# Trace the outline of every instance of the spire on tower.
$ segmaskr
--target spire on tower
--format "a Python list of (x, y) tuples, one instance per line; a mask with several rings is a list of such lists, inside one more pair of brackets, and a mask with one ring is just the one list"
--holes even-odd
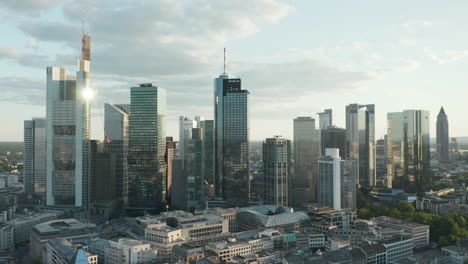
[(224, 69), (223, 73), (226, 74), (226, 47), (224, 47)]

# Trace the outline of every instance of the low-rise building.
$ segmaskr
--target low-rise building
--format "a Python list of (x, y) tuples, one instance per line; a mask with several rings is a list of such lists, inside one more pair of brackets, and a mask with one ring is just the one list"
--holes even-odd
[(401, 229), (408, 233), (412, 234), (413, 242), (413, 248), (419, 248), (424, 247), (429, 245), (429, 225), (426, 225), (408, 221), (406, 221), (384, 216), (380, 216), (382, 217), (377, 217), (370, 219), (374, 222), (379, 226), (386, 228), (386, 227), (390, 228)]
[(412, 234), (406, 234), (397, 234), (392, 238), (380, 241), (379, 241), (386, 249), (386, 258), (388, 263), (390, 263), (403, 259), (411, 257), (413, 254), (413, 241)]
[(1, 224), (0, 225), (0, 253), (8, 253), (13, 252), (14, 248), (14, 236), (13, 227), (7, 225)]
[(174, 246), (172, 252), (172, 263), (188, 264), (194, 261), (204, 258), (205, 254), (204, 253), (204, 249), (201, 247), (195, 247), (185, 244), (183, 244), (179, 246)]
[(13, 227), (14, 231), (14, 237), (15, 245), (19, 245), (28, 242), (30, 238), (30, 234), (35, 225), (51, 220), (56, 219), (60, 216), (61, 212), (44, 212), (40, 213), (31, 213), (24, 215), (17, 214), (15, 219), (7, 222), (7, 225)]
[(218, 207), (216, 208), (209, 208), (202, 210), (197, 210), (195, 211), (195, 215), (204, 214), (215, 214), (221, 217), (226, 220), (228, 220), (229, 226), (229, 232), (232, 233), (238, 232), (237, 222), (236, 218), (237, 210), (236, 208), (230, 208), (226, 209)]
[(306, 211), (311, 221), (311, 226), (314, 230), (319, 232), (326, 233), (330, 230), (337, 228), (346, 229), (350, 229), (354, 220), (356, 219), (356, 214), (350, 209), (334, 209), (329, 207), (312, 204), (307, 207)]
[(239, 230), (243, 231), (259, 229), (279, 228), (288, 231), (298, 230), (310, 226), (310, 219), (305, 212), (296, 212), (291, 208), (285, 206), (275, 205), (263, 205), (261, 206), (244, 207), (237, 210), (237, 221)]
[(245, 241), (238, 241), (234, 238), (232, 238), (227, 241), (220, 241), (208, 243), (205, 247), (205, 251), (210, 251), (217, 255), (221, 260), (226, 261), (236, 256), (251, 254), (252, 252), (252, 245)]
[(327, 237), (326, 244), (325, 242), (325, 247), (326, 251), (335, 251), (346, 247), (350, 245), (349, 242), (349, 241), (336, 237)]
[(46, 242), (45, 254), (44, 252), (42, 263), (65, 264), (98, 264), (98, 256), (95, 254), (89, 251), (87, 247), (81, 244), (73, 244), (67, 240), (63, 238), (53, 238)]
[(125, 238), (122, 238), (117, 241), (109, 241), (109, 245), (105, 250), (105, 264), (135, 264), (146, 263), (157, 260), (157, 250), (151, 248), (150, 244), (137, 240)]
[(448, 259), (450, 264), (464, 264), (467, 259), (468, 261), (468, 248), (457, 246), (449, 246), (441, 249), (442, 253), (447, 256)]

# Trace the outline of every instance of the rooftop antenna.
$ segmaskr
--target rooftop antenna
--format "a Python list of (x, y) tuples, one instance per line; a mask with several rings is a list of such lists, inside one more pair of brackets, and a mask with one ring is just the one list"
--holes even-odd
[(226, 74), (226, 47), (224, 47), (224, 72), (222, 73)]
[(85, 16), (85, 10), (83, 7), (80, 11), (80, 18), (81, 22), (82, 36), (85, 35), (85, 21), (86, 23)]

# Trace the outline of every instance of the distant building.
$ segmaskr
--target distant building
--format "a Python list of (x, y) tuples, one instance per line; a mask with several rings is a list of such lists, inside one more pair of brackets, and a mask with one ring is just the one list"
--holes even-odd
[(51, 220), (58, 218), (62, 212), (44, 212), (42, 213), (35, 213), (28, 215), (23, 216), (19, 215), (16, 215), (15, 219), (11, 220), (6, 223), (7, 225), (12, 227), (14, 231), (14, 236), (15, 246), (23, 244), (28, 242), (30, 238), (30, 234), (35, 225)]
[(315, 128), (315, 119), (308, 117), (299, 117), (293, 120), (294, 127), (293, 128), (294, 135), (293, 142), (294, 176), (293, 181), (294, 197), (293, 199), (296, 206), (302, 203), (317, 202), (318, 186), (318, 159), (320, 155), (320, 130)]
[(440, 111), (437, 117), (436, 128), (436, 149), (437, 155), (439, 162), (444, 163), (448, 162), (449, 160), (449, 126), (448, 119), (443, 107), (441, 107)]
[(216, 196), (221, 198), (226, 201), (228, 207), (233, 207), (246, 206), (250, 198), (250, 158), (249, 135), (250, 131), (248, 110), (249, 108), (249, 91), (241, 88), (241, 79), (234, 77), (227, 73), (223, 73), (217, 78), (214, 81), (215, 129), (215, 184)]
[(48, 241), (46, 245), (45, 256), (43, 256), (44, 262), (42, 263), (67, 264), (98, 264), (98, 256), (92, 252), (89, 251), (87, 246), (84, 246), (80, 244), (74, 244), (67, 240), (63, 238), (53, 238)]
[(320, 113), (316, 113), (319, 115), (319, 129), (321, 130), (326, 129), (331, 126), (333, 125), (332, 118), (332, 109), (325, 109), (324, 112)]
[(386, 228), (393, 228), (402, 229), (406, 232), (412, 234), (413, 244), (413, 248), (419, 248), (424, 247), (429, 245), (429, 226), (413, 222), (405, 221), (383, 216), (379, 217), (375, 217), (370, 220), (374, 222), (379, 226)]
[(105, 264), (120, 264), (133, 263), (137, 264), (150, 263), (157, 260), (157, 250), (151, 248), (150, 244), (142, 241), (126, 238), (121, 238), (116, 241), (109, 240), (108, 245), (105, 249)]
[(229, 231), (230, 233), (234, 233), (238, 232), (237, 221), (236, 215), (237, 211), (235, 208), (230, 208), (226, 209), (220, 208), (206, 208), (208, 209), (200, 210), (196, 210), (195, 213), (196, 215), (201, 214), (215, 214), (226, 220), (228, 220), (229, 226)]
[(185, 187), (183, 191), (186, 196), (185, 203), (183, 209), (186, 211), (192, 211), (196, 209), (202, 209), (204, 202), (204, 190), (203, 167), (204, 156), (203, 155), (203, 128), (192, 128), (191, 139), (185, 142), (184, 175), (184, 180), (180, 183), (178, 182), (174, 184), (181, 184)]
[(386, 137), (385, 135), (385, 139), (380, 139), (376, 141), (376, 175), (377, 183), (386, 184), (384, 185), (391, 188), (391, 183), (389, 187), (388, 185), (387, 172), (387, 153), (386, 149), (387, 145), (386, 141)]
[(192, 140), (192, 129), (195, 128), (199, 128), (200, 124), (203, 119), (202, 117), (198, 116), (196, 116), (194, 120), (190, 119), (189, 117), (181, 116), (179, 118), (179, 145), (178, 143), (179, 156), (183, 159), (185, 159), (185, 153), (187, 145), (187, 143), (191, 138)]
[(130, 102), (131, 113), (129, 119), (130, 124), (129, 143), (128, 165), (129, 187), (129, 201), (128, 210), (136, 214), (140, 214), (147, 210), (159, 212), (164, 209), (166, 204), (166, 191), (167, 187), (166, 176), (166, 163), (164, 159), (166, 148), (166, 94), (165, 90), (150, 83), (146, 83), (136, 87), (131, 87), (131, 104)]
[(0, 224), (0, 253), (9, 253), (13, 252), (15, 247), (14, 238), (14, 232), (12, 231), (15, 229), (11, 226), (3, 224)]
[(202, 128), (203, 134), (203, 172), (204, 180), (211, 184), (215, 185), (215, 148), (214, 143), (215, 145), (214, 137), (215, 129), (214, 120), (201, 120), (200, 123), (200, 128)]
[(326, 152), (325, 156), (320, 157), (318, 162), (319, 166), (319, 184), (318, 189), (319, 193), (318, 198), (318, 203), (322, 205), (331, 207), (335, 209), (341, 209), (341, 159), (339, 156), (339, 149), (333, 148), (335, 149), (326, 149), (325, 152)]
[(353, 160), (357, 160), (359, 163), (359, 174), (356, 182), (358, 182), (360, 186), (366, 186), (370, 187), (375, 186), (376, 182), (375, 159), (375, 105), (373, 104), (364, 105), (354, 104), (346, 105), (346, 159)]
[(387, 172), (388, 176), (388, 181), (392, 182), (391, 186), (388, 182), (387, 186), (398, 187), (404, 187), (411, 183), (420, 186), (429, 182), (428, 170), (430, 165), (430, 145), (429, 122), (429, 112), (422, 110), (406, 110), (402, 112), (388, 113), (387, 116), (388, 123), (387, 140), (388, 145), (387, 150), (388, 155), (387, 160), (388, 168)]
[(34, 118), (31, 120), (24, 120), (24, 153), (23, 172), (25, 192), (29, 194), (37, 194), (44, 198), (46, 194), (46, 122), (45, 118)]
[(303, 212), (296, 212), (292, 209), (284, 206), (270, 205), (265, 205), (263, 206), (256, 206), (241, 208), (237, 210), (237, 220), (239, 231), (244, 231), (258, 229), (277, 228), (281, 228), (288, 231), (297, 230), (310, 225), (310, 218)]
[(167, 184), (166, 191), (167, 201), (171, 201), (172, 190), (173, 176), (173, 170), (172, 165), (173, 161), (176, 156), (176, 146), (177, 142), (173, 141), (173, 137), (166, 137), (166, 145), (165, 160), (167, 168), (166, 171), (166, 180)]
[(332, 126), (325, 128), (320, 131), (321, 141), (321, 155), (325, 155), (325, 149), (328, 148), (338, 148), (339, 150), (339, 155), (343, 160), (346, 159), (346, 155), (345, 151), (346, 147), (346, 131), (345, 129)]
[(291, 144), (289, 140), (276, 136), (273, 138), (267, 138), (263, 143), (263, 171), (265, 180), (264, 181), (264, 200), (265, 204), (278, 205), (286, 206), (291, 205), (291, 198), (290, 200), (292, 183), (291, 166)]
[(458, 154), (460, 152), (459, 145), (457, 139), (458, 138), (451, 138), (450, 145), (450, 153), (451, 155)]
[(174, 246), (173, 251), (172, 263), (190, 264), (194, 261), (204, 258), (205, 254), (204, 253), (204, 249), (200, 247), (198, 247), (190, 246), (186, 244), (183, 244), (179, 246)]

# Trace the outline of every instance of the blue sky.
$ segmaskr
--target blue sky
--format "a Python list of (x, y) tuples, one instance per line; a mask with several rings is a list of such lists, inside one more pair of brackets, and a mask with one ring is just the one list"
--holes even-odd
[(0, 0), (0, 6), (0, 84), (1, 128), (0, 141), (21, 141), (23, 136), (23, 120), (45, 115), (45, 68), (50, 65), (65, 66), (70, 74), (74, 73), (79, 53), (81, 26), (80, 17), (83, 12), (87, 21), (85, 29), (92, 37), (92, 81), (98, 95), (93, 103), (92, 137), (101, 139), (103, 135), (103, 103), (129, 103), (129, 87), (142, 82), (154, 82), (168, 91), (167, 135), (178, 136), (177, 120), (179, 115), (201, 115), (208, 119), (213, 118), (213, 80), (222, 70), (223, 46), (228, 48), (228, 71), (243, 78), (243, 87), (251, 92), (251, 138), (256, 140), (275, 135), (292, 136), (292, 119), (298, 116), (313, 116), (325, 108), (333, 108), (335, 125), (343, 127), (345, 105), (351, 103), (376, 104), (376, 137), (381, 138), (386, 132), (386, 113), (411, 109), (425, 109), (431, 112), (431, 136), (435, 136), (435, 119), (442, 104), (449, 118), (451, 136), (468, 136), (467, 102), (468, 37), (466, 33), (468, 1), (395, 1), (355, 0), (351, 1), (211, 0), (144, 0), (134, 1), (116, 0), (86, 1), (32, 0)]

